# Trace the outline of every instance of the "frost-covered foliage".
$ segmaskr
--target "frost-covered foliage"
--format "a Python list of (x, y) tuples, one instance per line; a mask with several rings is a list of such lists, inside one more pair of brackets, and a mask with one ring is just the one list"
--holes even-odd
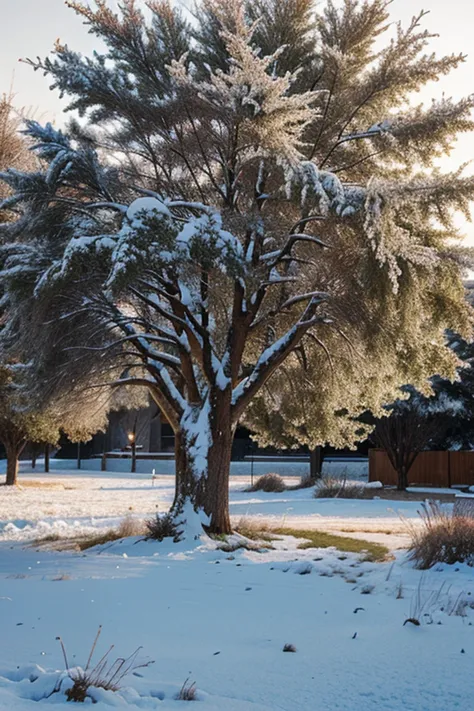
[[(10, 168), (29, 170), (33, 169), (35, 165), (35, 161), (34, 157), (31, 153), (27, 142), (20, 132), (23, 116), (21, 112), (13, 106), (14, 97), (11, 92), (7, 94), (0, 95), (0, 172)], [(0, 202), (3, 202), (8, 195), (8, 189), (6, 184), (0, 183)], [(4, 212), (0, 214), (1, 221), (12, 217), (8, 213)]]
[[(385, 3), (378, 0), (362, 4), (348, 0), (341, 11), (329, 3), (313, 24), (311, 2), (288, 2), (284, 13), (276, 0), (248, 5), (241, 0), (203, 0), (198, 27), (189, 25), (181, 12), (165, 2), (149, 3), (150, 19), (146, 19), (134, 1), (124, 0), (117, 13), (101, 0), (93, 8), (77, 1), (68, 3), (105, 44), (105, 51), (86, 58), (59, 43), (49, 58), (31, 63), (51, 77), (54, 84), (86, 120), (80, 125), (73, 122), (66, 133), (30, 122), (26, 130), (45, 166), (35, 173), (8, 171), (2, 177), (14, 193), (8, 205), (21, 213), (17, 223), (5, 229), (3, 282), (12, 316), (8, 335), (21, 334), (23, 347), (62, 390), (130, 385), (147, 388), (176, 433), (177, 477), (176, 511), (183, 510), (189, 497), (211, 517), (210, 526), (216, 533), (230, 530), (226, 493), (233, 431), (256, 395), (274, 374), (278, 401), (284, 362), (291, 368), (310, 365), (300, 383), (310, 378), (331, 402), (342, 398), (344, 374), (353, 372), (351, 350), (346, 351), (335, 398), (329, 387), (326, 333), (336, 351), (354, 335), (356, 351), (366, 359), (374, 343), (378, 359), (390, 354), (384, 369), (390, 385), (424, 380), (439, 362), (444, 373), (453, 372), (455, 360), (442, 341), (444, 328), (466, 329), (470, 310), (463, 304), (458, 256), (444, 247), (451, 233), (449, 210), (470, 199), (474, 186), (457, 176), (420, 178), (415, 170), (430, 168), (413, 127), (429, 120), (421, 109), (411, 117), (399, 108), (422, 83), (457, 65), (461, 58), (424, 60), (422, 53), (429, 37), (414, 24), (377, 55), (370, 47), (386, 19)], [(470, 103), (444, 105), (437, 125), (432, 108), (429, 113), (432, 156), (469, 123)], [(351, 410), (374, 369), (366, 366), (349, 404)], [(380, 376), (368, 398), (375, 403), (387, 389)], [(443, 213), (443, 229), (431, 223)]]

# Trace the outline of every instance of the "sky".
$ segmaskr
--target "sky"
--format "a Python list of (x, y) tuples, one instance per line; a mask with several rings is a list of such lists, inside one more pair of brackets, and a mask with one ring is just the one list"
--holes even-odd
[[(61, 112), (66, 102), (60, 100), (57, 93), (49, 89), (50, 80), (17, 60), (27, 57), (46, 56), (57, 39), (86, 54), (90, 53), (97, 45), (97, 39), (90, 36), (73, 11), (66, 7), (63, 0), (0, 0), (1, 19), (0, 32), (0, 93), (7, 92), (12, 84), (16, 95), (15, 104), (20, 107), (29, 107), (38, 119), (61, 122)], [(455, 98), (474, 93), (474, 49), (472, 35), (474, 23), (474, 0), (393, 0), (391, 10), (393, 20), (400, 20), (405, 24), (422, 9), (430, 11), (424, 22), (426, 28), (441, 35), (432, 41), (432, 48), (439, 53), (449, 54), (462, 52), (468, 55), (465, 63), (455, 72), (438, 82), (427, 87), (421, 95), (421, 100), (427, 101), (444, 93)], [(444, 161), (443, 168), (451, 169), (474, 158), (474, 134), (462, 137), (451, 157)], [(474, 245), (474, 226), (467, 224), (466, 229), (470, 242)]]

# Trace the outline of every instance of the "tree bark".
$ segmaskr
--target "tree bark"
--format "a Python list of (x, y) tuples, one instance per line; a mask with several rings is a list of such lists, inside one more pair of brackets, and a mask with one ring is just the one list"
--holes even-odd
[(44, 469), (45, 473), (49, 473), (50, 469), (50, 446), (47, 442), (47, 444), (45, 444), (44, 455)]
[(10, 442), (5, 444), (6, 455), (7, 457), (6, 484), (8, 486), (15, 486), (18, 480), (19, 462), (19, 457), (25, 446), (26, 442)]
[(207, 452), (205, 471), (201, 472), (193, 459), (194, 440), (190, 439), (189, 430), (179, 428), (175, 433), (176, 488), (172, 511), (177, 514), (181, 511), (186, 500), (191, 500), (197, 508), (203, 508), (209, 519), (209, 533), (224, 534), (232, 533), (229, 511), (229, 482), (230, 466), (234, 428), (231, 421), (231, 407), (230, 392), (225, 393), (218, 391), (214, 396), (214, 405), (211, 409), (211, 420), (208, 425), (209, 448)]
[(321, 446), (317, 446), (313, 449), (310, 449), (310, 478), (316, 480), (322, 476), (322, 472), (323, 454)]
[(212, 444), (209, 451), (208, 462), (208, 473), (205, 500), (205, 511), (210, 519), (210, 532), (217, 534), (228, 534), (232, 532), (229, 511), (229, 481), (232, 446), (234, 431), (230, 418), (230, 407), (228, 413), (223, 413), (216, 419), (215, 426), (211, 427)]
[(408, 478), (406, 470), (404, 468), (398, 471), (398, 479), (397, 490), (400, 491), (405, 491), (408, 485)]

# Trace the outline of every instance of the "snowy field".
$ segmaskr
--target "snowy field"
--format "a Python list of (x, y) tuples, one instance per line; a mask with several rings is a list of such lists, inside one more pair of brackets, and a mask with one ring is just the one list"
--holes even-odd
[[(20, 488), (3, 490), (0, 511), (0, 541), (12, 540), (19, 541), (31, 540), (53, 533), (62, 537), (92, 533), (99, 528), (108, 528), (117, 524), (128, 514), (143, 518), (169, 509), (174, 496), (174, 477), (166, 473), (153, 480), (151, 475), (153, 462), (141, 461), (143, 472), (132, 475), (125, 471), (131, 462), (115, 460), (108, 463), (120, 470), (103, 472), (74, 468), (74, 461), (52, 460), (50, 475), (42, 474), (40, 462), (34, 474), (26, 461), (21, 465)], [(231, 476), (230, 511), (234, 522), (244, 519), (258, 519), (272, 525), (281, 526), (289, 525), (299, 528), (322, 528), (329, 531), (362, 537), (394, 547), (405, 544), (407, 539), (405, 519), (418, 519), (419, 502), (388, 502), (384, 500), (355, 500), (314, 499), (311, 489), (272, 494), (260, 492), (248, 493), (244, 491), (252, 482), (245, 470), (247, 463), (235, 462)], [(328, 462), (324, 473), (339, 474), (350, 474), (355, 478), (364, 478), (365, 462), (352, 463), (351, 470), (345, 462)], [(256, 477), (279, 468), (283, 475), (288, 462), (280, 464), (261, 462)], [(301, 475), (306, 473), (308, 465), (300, 462), (288, 464), (294, 468), (285, 480), (290, 485), (295, 483), (295, 470)], [(92, 460), (88, 460), (84, 465), (97, 464)], [(161, 463), (174, 466), (173, 461)]]
[[(309, 462), (296, 460), (290, 461), (259, 461), (257, 457), (253, 463), (249, 460), (245, 461), (232, 461), (231, 466), (231, 475), (236, 476), (243, 476), (250, 477), (253, 468), (254, 476), (258, 477), (268, 473), (277, 473), (286, 477), (301, 477), (309, 472)], [(323, 464), (323, 474), (338, 476), (345, 476), (349, 479), (367, 480), (368, 474), (368, 458), (359, 458), (349, 459), (340, 458), (336, 459), (326, 459)], [(137, 456), (137, 473), (151, 476), (153, 470), (159, 475), (175, 475), (175, 465), (173, 460), (158, 459), (154, 460), (144, 459)], [(107, 469), (113, 474), (130, 472), (130, 459), (113, 458), (115, 459), (107, 459)], [(77, 464), (75, 460), (51, 459), (51, 472), (60, 471), (77, 471)], [(82, 460), (82, 469), (88, 471), (99, 472), (101, 468), (101, 459)], [(22, 471), (27, 472), (31, 470), (28, 462), (21, 462)], [(40, 472), (43, 462), (39, 459), (37, 465), (38, 472)], [(0, 472), (4, 470), (4, 462), (0, 461)]]
[[(98, 625), (104, 626), (95, 656), (97, 660), (114, 643), (113, 657), (127, 656), (141, 645), (140, 657), (156, 663), (128, 676), (119, 692), (95, 691), (95, 709), (153, 709), (165, 711), (189, 707), (174, 698), (186, 679), (197, 684), (196, 710), (206, 711), (472, 711), (474, 691), (473, 663), (474, 653), (474, 570), (464, 565), (439, 567), (424, 573), (414, 570), (403, 550), (394, 550), (394, 558), (382, 563), (364, 562), (364, 556), (330, 549), (297, 549), (299, 541), (286, 537), (273, 543), (274, 550), (225, 552), (209, 539), (172, 544), (126, 540), (81, 553), (47, 551), (31, 545), (33, 538), (53, 532), (69, 535), (111, 526), (128, 513), (141, 518), (168, 507), (173, 493), (173, 477), (164, 475), (152, 483), (149, 471), (130, 476), (122, 472), (67, 471), (64, 467), (48, 475), (22, 473), (23, 488), (0, 491), (0, 627), (3, 633), (0, 651), (0, 710), (38, 711), (44, 706), (66, 706), (64, 664), (57, 636), (65, 640), (70, 666), (85, 665)], [(247, 475), (239, 472), (231, 481), (231, 512), (234, 519), (251, 518), (286, 526), (345, 532), (367, 539), (377, 536), (393, 549), (403, 542), (403, 517), (416, 523), (418, 503), (380, 500), (314, 500), (309, 489), (278, 494), (246, 493)], [(294, 644), (297, 653), (282, 653), (285, 643)], [(421, 625), (403, 624), (408, 617), (418, 617)]]

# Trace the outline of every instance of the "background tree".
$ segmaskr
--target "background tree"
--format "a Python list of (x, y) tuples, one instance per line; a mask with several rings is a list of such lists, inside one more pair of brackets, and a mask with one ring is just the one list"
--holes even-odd
[[(339, 30), (339, 13), (330, 2), (314, 29), (310, 4), (288, 2), (293, 35), (304, 52), (296, 61), (286, 47), (280, 47), (282, 16), (277, 2), (262, 3), (258, 26), (240, 0), (204, 1), (201, 25), (193, 32), (180, 13), (165, 2), (147, 2), (152, 17), (148, 23), (133, 0), (125, 0), (116, 14), (101, 0), (92, 7), (76, 2), (69, 3), (108, 48), (88, 59), (58, 43), (52, 56), (31, 64), (45, 72), (87, 122), (85, 129), (73, 123), (69, 135), (30, 122), (28, 132), (46, 166), (44, 172), (3, 175), (14, 194), (3, 206), (21, 211), (20, 220), (3, 230), (10, 239), (3, 276), (25, 351), (41, 359), (46, 372), (54, 371), (57, 387), (128, 385), (147, 387), (175, 431), (177, 479), (176, 514), (190, 500), (204, 509), (214, 532), (229, 532), (228, 485), (231, 444), (236, 425), (267, 380), (304, 344), (304, 354), (320, 351), (323, 334), (358, 324), (359, 341), (367, 347), (382, 325), (388, 341), (401, 331), (395, 345), (408, 347), (404, 362), (413, 382), (433, 373), (433, 363), (445, 375), (453, 372), (456, 361), (442, 339), (446, 326), (466, 331), (471, 313), (463, 300), (458, 255), (447, 243), (451, 228), (425, 230), (433, 214), (449, 224), (449, 209), (467, 205), (474, 188), (474, 180), (454, 175), (440, 177), (426, 172), (427, 150), (434, 154), (452, 133), (443, 117), (456, 115), (459, 129), (470, 126), (470, 102), (446, 103), (418, 113), (418, 125), (431, 122), (432, 145), (418, 148), (416, 127), (410, 112), (400, 111), (388, 122), (382, 97), (389, 77), (401, 77), (389, 85), (392, 95), (406, 97), (417, 88), (422, 68), (434, 78), (456, 66), (462, 57), (426, 58), (422, 53), (429, 36), (414, 24), (376, 55), (369, 40), (361, 40), (361, 25), (378, 26), (387, 20), (386, 3), (344, 3), (352, 18), (344, 43), (347, 53), (334, 46)], [(391, 163), (383, 181), (369, 181), (375, 157), (366, 155), (367, 142)], [(331, 88), (341, 71), (349, 93), (333, 106)], [(394, 154), (411, 153), (411, 170), (394, 168)], [(101, 165), (95, 147), (112, 152), (109, 165)], [(124, 170), (115, 167), (122, 152)]]
[(386, 451), (390, 461), (398, 476), (398, 490), (404, 490), (408, 485), (408, 476), (411, 468), (420, 452), (430, 449), (471, 449), (474, 438), (473, 418), (474, 414), (474, 344), (456, 336), (450, 336), (450, 346), (461, 361), (457, 376), (453, 381), (437, 377), (431, 379), (432, 394), (427, 396), (410, 387), (404, 387), (406, 398), (397, 400), (384, 409), (390, 414), (374, 420), (364, 415), (364, 421), (376, 423), (371, 439)]
[(59, 438), (59, 426), (58, 419), (50, 413), (30, 410), (27, 404), (28, 398), (21, 390), (16, 373), (19, 369), (5, 366), (0, 367), (0, 440), (5, 448), (7, 460), (6, 485), (16, 485), (18, 476), (19, 457), (28, 441), (56, 444)]

